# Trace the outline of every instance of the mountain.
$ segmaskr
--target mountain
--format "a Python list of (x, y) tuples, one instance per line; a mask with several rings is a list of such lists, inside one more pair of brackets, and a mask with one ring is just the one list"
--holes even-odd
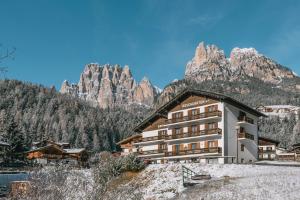
[(29, 83), (13, 80), (0, 80), (0, 137), (6, 138), (6, 130), (12, 120), (15, 122), (22, 133), (24, 137), (24, 143), (28, 145), (33, 141), (39, 141), (43, 139), (49, 138), (55, 141), (69, 142), (74, 147), (85, 147), (91, 151), (116, 150), (115, 143), (122, 139), (127, 137), (132, 134), (132, 128), (139, 123), (149, 110), (145, 108), (141, 109), (132, 107), (131, 111), (126, 110), (119, 107), (118, 108), (106, 109), (96, 108), (88, 104), (87, 102), (69, 95), (62, 94), (53, 89)]
[[(256, 78), (261, 80), (265, 82), (276, 84), (281, 83), (283, 79), (292, 79), (298, 77), (291, 70), (277, 63), (271, 59), (263, 55), (258, 53), (254, 48), (235, 48), (231, 51), (229, 59), (226, 57), (224, 51), (220, 49), (214, 45), (209, 45), (205, 46), (204, 42), (201, 42), (196, 49), (195, 54), (191, 61), (190, 60), (186, 66), (185, 79), (191, 79), (195, 81), (200, 82), (207, 80), (225, 80), (232, 81), (251, 78)], [(300, 83), (296, 88), (300, 89)]]
[(92, 63), (85, 66), (84, 70), (81, 74), (78, 84), (71, 84), (67, 81), (63, 82), (60, 92), (66, 94), (70, 94), (74, 96), (85, 100), (89, 102), (93, 105), (102, 108), (127, 107), (134, 104), (147, 106), (148, 107), (152, 106), (155, 102), (155, 100), (159, 92), (158, 87), (153, 86), (149, 79), (145, 77), (142, 79), (140, 83), (137, 83), (133, 77), (131, 72), (128, 66), (122, 68), (118, 65), (113, 66), (108, 64), (101, 66), (101, 65)]

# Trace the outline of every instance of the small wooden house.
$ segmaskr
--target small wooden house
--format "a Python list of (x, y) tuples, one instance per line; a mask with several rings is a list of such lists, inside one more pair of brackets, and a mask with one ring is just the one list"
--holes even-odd
[(46, 165), (52, 163), (63, 163), (72, 165), (85, 166), (87, 161), (88, 161), (88, 154), (86, 150), (84, 148), (76, 149), (68, 148), (70, 147), (69, 143), (59, 143), (48, 140), (43, 140), (45, 141), (38, 142), (34, 142), (30, 151), (27, 152), (27, 157), (29, 160), (33, 160), (37, 163), (42, 165)]

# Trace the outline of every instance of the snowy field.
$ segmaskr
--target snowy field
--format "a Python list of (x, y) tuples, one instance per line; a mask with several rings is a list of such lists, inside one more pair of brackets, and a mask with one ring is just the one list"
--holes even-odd
[[(117, 178), (114, 183), (111, 189), (115, 193), (111, 193), (110, 198), (102, 198), (107, 199), (121, 200), (126, 199), (137, 199), (154, 200), (159, 199), (210, 200), (300, 200), (300, 167), (276, 166), (248, 165), (243, 165), (229, 164), (225, 165), (217, 164), (209, 164), (205, 165), (197, 163), (185, 164), (184, 165), (199, 174), (210, 174), (213, 179), (191, 187), (184, 188), (182, 181), (182, 164), (149, 165), (146, 169), (139, 173), (134, 173), (132, 177), (128, 179)], [(63, 199), (70, 200), (78, 199), (83, 200), (96, 199), (90, 196), (97, 188), (93, 180), (92, 170), (74, 170), (60, 182), (55, 181), (62, 175), (58, 174), (53, 178), (55, 171), (51, 172), (52, 182), (42, 179), (42, 181), (47, 182), (42, 188), (46, 191), (59, 187), (53, 196), (47, 195), (42, 200), (52, 200), (59, 194)], [(43, 169), (41, 173), (49, 174), (49, 169)], [(132, 198), (132, 193), (138, 194), (139, 198)], [(229, 179), (225, 179), (224, 176), (229, 176)], [(130, 193), (128, 197), (124, 196)]]
[[(182, 170), (180, 164), (156, 165), (151, 165), (147, 167), (135, 181), (141, 182), (144, 187), (142, 190), (144, 194), (144, 199), (199, 199), (210, 200), (229, 199), (233, 200), (238, 199), (265, 200), (269, 199), (276, 200), (293, 200), (300, 199), (300, 167), (270, 166), (244, 165), (237, 165), (233, 164), (225, 165), (204, 165), (193, 163), (195, 164), (185, 164), (185, 166), (198, 173), (209, 173), (215, 181), (211, 181), (187, 188), (182, 187)], [(223, 176), (230, 176), (230, 180), (228, 182), (224, 180)]]

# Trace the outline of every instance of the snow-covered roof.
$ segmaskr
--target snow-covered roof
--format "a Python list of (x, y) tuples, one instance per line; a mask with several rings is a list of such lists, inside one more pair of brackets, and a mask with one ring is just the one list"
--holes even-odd
[(65, 149), (63, 150), (67, 153), (73, 154), (71, 153), (79, 153), (85, 150), (85, 148), (76, 148), (78, 149), (75, 148), (73, 149)]
[(10, 145), (6, 142), (0, 141), (0, 146), (8, 146)]

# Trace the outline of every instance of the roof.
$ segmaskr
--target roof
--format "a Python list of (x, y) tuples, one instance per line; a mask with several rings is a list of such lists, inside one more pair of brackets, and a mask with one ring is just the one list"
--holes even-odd
[(292, 147), (300, 147), (300, 143), (295, 143), (297, 144), (293, 144)]
[(118, 145), (129, 142), (131, 140), (135, 138), (142, 137), (142, 135), (140, 134), (137, 134), (133, 135), (120, 141), (117, 143), (116, 144)]
[(225, 102), (243, 110), (247, 110), (250, 113), (254, 115), (259, 117), (264, 116), (262, 117), (267, 117), (266, 115), (242, 103), (228, 96), (218, 93), (211, 92), (207, 91), (188, 88), (186, 88), (178, 94), (172, 99), (171, 100), (160, 107), (153, 113), (150, 115), (137, 126), (133, 129), (135, 132), (139, 132), (150, 123), (155, 120), (159, 117), (163, 117), (167, 118), (167, 111), (179, 102), (183, 100), (187, 97), (193, 95), (199, 95), (209, 97), (209, 98)]
[(10, 144), (6, 142), (2, 141), (0, 141), (0, 146), (10, 146)]
[(53, 144), (45, 146), (38, 148), (36, 148), (26, 152), (27, 153), (38, 151), (39, 151), (49, 148), (49, 147), (54, 148), (64, 153), (66, 153), (66, 151), (60, 148), (55, 145), (51, 145)]
[(262, 137), (261, 138), (259, 135), (258, 140), (268, 141), (267, 142), (275, 143), (277, 146), (280, 142), (281, 141), (270, 139), (271, 138)]
[(85, 148), (80, 148), (76, 149), (64, 149), (65, 152), (71, 154), (82, 153), (80, 152), (85, 151)]

